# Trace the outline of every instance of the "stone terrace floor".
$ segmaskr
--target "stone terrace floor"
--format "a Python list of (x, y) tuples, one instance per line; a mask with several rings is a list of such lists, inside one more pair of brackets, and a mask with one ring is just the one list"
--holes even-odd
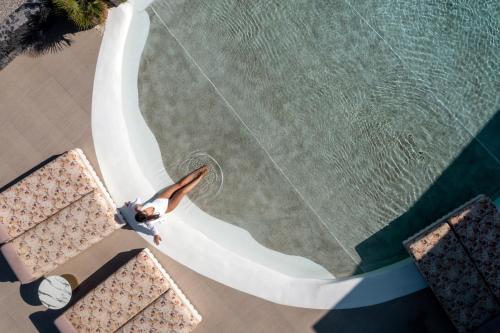
[[(90, 121), (93, 77), (101, 36), (95, 29), (73, 35), (74, 44), (60, 52), (38, 57), (19, 56), (0, 73), (0, 188), (24, 172), (50, 156), (75, 147), (82, 148), (97, 171), (98, 166), (93, 145)], [(194, 333), (277, 332), (281, 333), (372, 332), (455, 332), (450, 323), (432, 294), (428, 289), (379, 305), (357, 309), (324, 311), (295, 308), (271, 303), (235, 290), (204, 277), (178, 263), (152, 248), (153, 252), (200, 312), (205, 319)], [(34, 285), (21, 286), (1, 255), (0, 258), (0, 332), (6, 333), (55, 332), (52, 322), (57, 313), (46, 309), (37, 300)], [(54, 274), (72, 273), (82, 282), (118, 254), (135, 248), (152, 247), (132, 230), (120, 230), (57, 269)]]

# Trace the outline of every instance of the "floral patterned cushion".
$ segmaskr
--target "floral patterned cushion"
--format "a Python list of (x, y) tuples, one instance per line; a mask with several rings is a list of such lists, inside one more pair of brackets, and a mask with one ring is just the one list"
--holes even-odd
[(154, 302), (117, 331), (117, 333), (188, 333), (195, 329), (201, 320), (201, 318), (189, 303), (182, 300), (180, 296), (171, 288)]
[(97, 186), (88, 163), (80, 150), (75, 149), (65, 153), (29, 175), (0, 194), (0, 220), (1, 230), (0, 241), (5, 242), (14, 238), (38, 224), (78, 199), (94, 190)]
[(14, 247), (19, 258), (29, 271), (36, 277), (42, 276), (102, 239), (121, 226), (117, 221), (116, 208), (101, 191), (95, 190), (50, 217), (43, 223), (38, 224), (10, 242)]
[(500, 215), (492, 201), (488, 198), (484, 196), (480, 196), (451, 215), (447, 220), (472, 259), (498, 300), (500, 300), (500, 261), (499, 257), (500, 251)]
[(84, 297), (78, 301), (64, 313), (65, 316), (77, 332), (101, 333), (106, 332), (113, 332), (123, 325), (162, 294), (169, 289), (170, 285), (162, 270), (147, 250), (143, 250)]
[(469, 332), (495, 316), (500, 310), (499, 305), (485, 283), (457, 237), (446, 222), (439, 222), (424, 230), (409, 240), (405, 242), (405, 246), (413, 257), (419, 269), (459, 332)]

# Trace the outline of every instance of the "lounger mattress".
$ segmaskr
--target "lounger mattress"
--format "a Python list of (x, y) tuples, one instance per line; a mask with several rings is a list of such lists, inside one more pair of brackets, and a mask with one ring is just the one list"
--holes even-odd
[(405, 242), (405, 246), (414, 259), (419, 269), (459, 332), (470, 332), (492, 318), (498, 313), (499, 307), (497, 302), (485, 283), (457, 237), (446, 222), (441, 222), (431, 226)]
[(99, 187), (95, 174), (82, 152), (78, 149), (74, 149), (63, 154), (13, 185), (0, 194), (0, 242), (3, 243), (13, 239), (25, 232), (87, 194)]
[(91, 333), (100, 332), (113, 332), (122, 326), (170, 288), (170, 284), (158, 263), (152, 257), (148, 251), (143, 250), (94, 289), (65, 312), (63, 318), (55, 322), (68, 323), (68, 321), (77, 333), (87, 332)]
[[(116, 212), (116, 208), (105, 193), (95, 190), (75, 202), (50, 217), (43, 223), (38, 224), (7, 244), (9, 248), (13, 248), (24, 267), (35, 279), (44, 275), (104, 238), (122, 226)], [(23, 283), (28, 281), (24, 281), (18, 276)]]

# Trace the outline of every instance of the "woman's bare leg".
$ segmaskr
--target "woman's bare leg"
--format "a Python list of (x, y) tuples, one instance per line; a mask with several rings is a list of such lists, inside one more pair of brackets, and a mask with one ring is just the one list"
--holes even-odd
[(167, 208), (166, 213), (170, 212), (176, 208), (186, 194), (193, 190), (208, 172), (208, 168), (206, 171), (202, 171), (192, 182), (174, 192), (172, 196), (170, 197)]
[(175, 192), (188, 185), (200, 175), (203, 171), (204, 170), (209, 168), (205, 165), (204, 165), (183, 178), (179, 181), (178, 182), (167, 187), (163, 192), (158, 195), (158, 198), (165, 198), (170, 199), (174, 193)]

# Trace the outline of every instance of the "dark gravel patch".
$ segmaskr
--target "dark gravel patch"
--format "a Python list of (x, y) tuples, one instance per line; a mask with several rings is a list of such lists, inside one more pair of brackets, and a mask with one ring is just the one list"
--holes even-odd
[(56, 10), (48, 0), (26, 0), (0, 23), (0, 69), (3, 69), (13, 58), (21, 53), (27, 53), (33, 56), (41, 55), (50, 52), (57, 52), (62, 48), (71, 44), (71, 40), (68, 36), (78, 30), (72, 23), (68, 21), (67, 17)]

